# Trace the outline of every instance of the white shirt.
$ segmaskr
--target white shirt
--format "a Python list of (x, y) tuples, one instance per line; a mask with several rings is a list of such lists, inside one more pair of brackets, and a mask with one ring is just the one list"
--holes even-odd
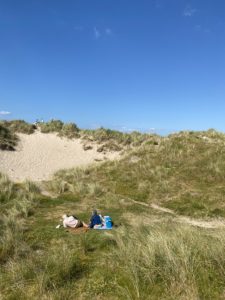
[(70, 227), (75, 228), (78, 223), (78, 222), (79, 221), (72, 216), (68, 216), (70, 217), (66, 217), (63, 221), (63, 225), (66, 229), (66, 227)]

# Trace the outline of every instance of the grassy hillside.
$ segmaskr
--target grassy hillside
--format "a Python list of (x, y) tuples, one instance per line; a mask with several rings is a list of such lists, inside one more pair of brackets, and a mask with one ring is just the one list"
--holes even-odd
[[(107, 162), (84, 169), (62, 170), (56, 174), (52, 181), (45, 183), (45, 188), (56, 197), (52, 198), (41, 195), (38, 188), (30, 182), (18, 185), (11, 182), (4, 175), (0, 176), (0, 298), (5, 299), (159, 299), (210, 299), (223, 299), (225, 283), (225, 228), (209, 229), (182, 224), (176, 216), (134, 203), (132, 200), (150, 204), (155, 203), (167, 208), (171, 208), (178, 214), (207, 220), (221, 218), (225, 215), (224, 203), (225, 151), (225, 138), (224, 134), (210, 130), (206, 132), (183, 132), (164, 138), (154, 137), (141, 143), (139, 147), (131, 148), (125, 157), (119, 161)], [(103, 215), (110, 215), (117, 226), (110, 232), (91, 230), (85, 233), (73, 234), (63, 228), (55, 229), (63, 213), (74, 214), (87, 223), (93, 208), (99, 209)]]
[[(1, 197), (0, 266), (0, 299), (154, 299), (222, 299), (224, 294), (225, 279), (225, 256), (224, 252), (225, 240), (224, 229), (214, 230), (200, 229), (176, 223), (167, 215), (148, 208), (144, 208), (116, 196), (111, 195), (104, 198), (96, 186), (89, 186), (88, 193), (83, 193), (82, 189), (74, 195), (63, 195), (54, 199), (50, 199), (39, 194), (37, 187), (29, 182), (19, 186), (11, 183), (5, 176), (0, 176)], [(62, 228), (57, 230), (55, 227), (63, 213), (74, 214), (87, 222), (93, 207), (99, 208), (103, 214), (110, 214), (118, 227), (109, 232), (91, 230), (85, 233), (73, 234)]]
[(93, 189), (99, 192), (100, 197), (109, 197), (112, 195), (118, 198), (132, 199), (148, 203), (156, 203), (175, 210), (181, 214), (196, 216), (225, 216), (225, 191), (224, 187), (225, 171), (225, 135), (214, 131), (206, 132), (186, 132), (172, 135), (168, 137), (159, 139), (156, 144), (154, 140), (145, 142), (142, 146), (133, 150), (124, 158), (119, 161), (107, 162), (98, 167), (94, 167), (87, 170), (71, 170), (61, 171), (56, 174), (54, 180), (49, 185), (54, 192), (61, 192), (82, 193), (84, 194)]

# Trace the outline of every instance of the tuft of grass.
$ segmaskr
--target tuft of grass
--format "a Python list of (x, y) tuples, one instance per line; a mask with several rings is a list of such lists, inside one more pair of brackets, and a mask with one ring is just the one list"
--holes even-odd
[(35, 125), (30, 124), (22, 120), (18, 120), (8, 121), (2, 120), (4, 121), (0, 121), (0, 150), (6, 150), (11, 151), (15, 150), (15, 148), (17, 144), (19, 139), (16, 133), (32, 134), (35, 130), (36, 129)]
[(61, 131), (63, 126), (63, 122), (60, 120), (51, 120), (48, 122), (38, 123), (38, 125), (40, 128), (42, 133), (59, 132)]
[(79, 129), (76, 124), (72, 123), (66, 123), (68, 124), (63, 124), (62, 129), (59, 133), (60, 136), (63, 136), (71, 139), (74, 138), (78, 138), (79, 136)]
[(139, 227), (132, 230), (124, 229), (116, 234), (115, 240), (117, 244), (117, 248), (108, 255), (108, 259), (111, 261), (110, 270), (114, 275), (118, 287), (115, 292), (118, 298), (129, 299), (219, 299), (223, 297), (224, 287), (225, 262), (224, 252), (225, 240), (223, 232), (215, 237), (213, 234), (208, 235), (199, 230), (180, 225), (176, 226), (167, 225), (153, 226), (148, 229)]
[(159, 136), (151, 134), (145, 134), (138, 132), (135, 131), (130, 133), (126, 133), (101, 127), (101, 128), (93, 130), (83, 130), (81, 131), (81, 135), (82, 139), (90, 141), (94, 141), (100, 144), (102, 144), (98, 149), (99, 152), (110, 150), (108, 151), (121, 151), (124, 146), (139, 146), (143, 144), (148, 142), (150, 143), (154, 143), (158, 145), (160, 138)]
[(48, 122), (40, 123), (38, 124), (40, 128), (42, 133), (49, 133), (53, 132), (58, 133), (59, 136), (70, 138), (70, 139), (79, 137), (79, 129), (75, 123), (63, 123), (62, 121), (58, 120), (51, 120)]
[(24, 186), (19, 187), (11, 182), (9, 180), (6, 176), (0, 174), (0, 187), (1, 191), (0, 196), (0, 213), (1, 211), (0, 222), (1, 227), (0, 232), (0, 261), (7, 261), (8, 258), (14, 255), (17, 255), (20, 251), (20, 245), (23, 246), (23, 236), (25, 229), (25, 220), (33, 211), (38, 202), (33, 193), (31, 193), (24, 188)]
[(1, 121), (1, 125), (8, 129), (9, 130), (13, 133), (18, 133), (31, 134), (35, 132), (36, 126), (32, 124), (28, 123), (23, 120), (13, 120), (11, 121)]
[(9, 151), (15, 150), (15, 147), (17, 144), (18, 139), (15, 134), (14, 134), (6, 127), (1, 124), (3, 123), (0, 123), (0, 150), (11, 150)]

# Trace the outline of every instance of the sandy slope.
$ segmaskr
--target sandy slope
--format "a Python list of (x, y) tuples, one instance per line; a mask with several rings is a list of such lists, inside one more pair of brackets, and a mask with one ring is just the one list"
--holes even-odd
[(53, 173), (60, 169), (76, 167), (77, 166), (84, 166), (95, 162), (95, 159), (114, 159), (118, 157), (118, 153), (110, 153), (104, 154), (96, 152), (97, 146), (93, 145), (93, 149), (86, 151), (83, 150), (81, 140), (77, 139), (73, 140), (69, 140), (65, 138), (61, 138), (54, 134), (43, 134), (38, 131), (31, 135), (19, 134), (20, 142), (17, 148), (17, 151), (0, 151), (0, 172), (8, 175), (13, 181), (23, 181), (27, 179), (34, 181), (39, 181), (49, 179)]

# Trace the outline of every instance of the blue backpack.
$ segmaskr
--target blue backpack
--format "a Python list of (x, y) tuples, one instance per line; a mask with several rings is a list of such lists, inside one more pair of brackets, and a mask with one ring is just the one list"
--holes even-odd
[(109, 216), (104, 216), (104, 221), (106, 229), (112, 229), (113, 226), (111, 217)]
[(104, 225), (95, 225), (94, 229), (101, 230), (111, 230), (113, 226), (112, 220), (110, 216), (105, 216), (103, 217), (104, 221)]

